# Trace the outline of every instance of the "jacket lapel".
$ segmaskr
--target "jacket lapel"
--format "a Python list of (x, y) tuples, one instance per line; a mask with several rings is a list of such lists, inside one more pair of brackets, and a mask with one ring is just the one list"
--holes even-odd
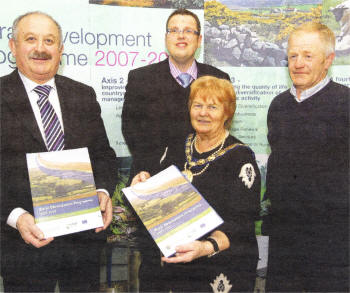
[(156, 78), (158, 78), (159, 82), (159, 84), (164, 85), (160, 87), (161, 89), (161, 95), (165, 97), (166, 98), (168, 94), (173, 95), (171, 94), (177, 91), (178, 91), (180, 85), (177, 82), (171, 74), (170, 71), (169, 65), (169, 61), (170, 60), (166, 59), (165, 60), (159, 63), (158, 71), (156, 74)]
[(208, 75), (208, 71), (207, 73), (208, 69), (207, 71), (208, 66), (202, 63), (200, 63), (196, 61), (197, 65), (198, 75), (197, 73), (197, 78), (202, 77), (200, 76)]
[(77, 129), (74, 129), (74, 121), (77, 121), (76, 117), (74, 117), (74, 113), (72, 109), (76, 97), (73, 96), (74, 91), (71, 87), (69, 83), (64, 80), (61, 76), (57, 75), (55, 77), (55, 81), (61, 109), (63, 123), (64, 129), (65, 149), (73, 148), (72, 142), (75, 141), (74, 137)]
[(5, 104), (6, 102), (9, 108), (12, 112), (16, 119), (22, 123), (23, 127), (27, 132), (31, 134), (34, 139), (39, 143), (46, 148), (46, 147), (41, 134), (34, 115), (29, 99), (22, 81), (16, 69), (10, 76), (9, 80), (9, 84), (4, 86), (5, 90), (4, 94), (2, 98)]

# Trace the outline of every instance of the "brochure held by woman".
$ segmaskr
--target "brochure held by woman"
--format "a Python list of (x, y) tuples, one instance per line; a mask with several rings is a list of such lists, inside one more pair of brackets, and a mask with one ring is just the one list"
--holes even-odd
[(151, 177), (145, 181), (123, 189), (125, 195), (148, 231), (160, 249), (164, 256), (168, 257), (174, 254), (177, 245), (193, 241), (213, 230), (218, 226), (223, 223), (222, 219), (208, 203), (197, 190), (175, 166), (171, 166), (166, 169)]

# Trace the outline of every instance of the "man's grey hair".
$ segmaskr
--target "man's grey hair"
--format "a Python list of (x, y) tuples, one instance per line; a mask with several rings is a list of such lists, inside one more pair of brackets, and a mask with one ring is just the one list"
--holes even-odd
[(17, 41), (18, 37), (18, 25), (21, 20), (26, 17), (32, 15), (42, 15), (47, 17), (54, 22), (55, 26), (56, 25), (59, 32), (59, 46), (62, 47), (62, 42), (63, 38), (61, 26), (59, 24), (53, 17), (46, 13), (39, 11), (31, 11), (33, 12), (28, 12), (24, 14), (17, 17), (14, 21), (12, 27), (12, 37), (14, 41)]
[(288, 51), (289, 49), (289, 44), (291, 37), (295, 34), (301, 33), (305, 32), (318, 33), (319, 36), (324, 46), (324, 52), (327, 57), (331, 54), (335, 53), (335, 37), (334, 33), (330, 28), (323, 24), (316, 22), (306, 22), (297, 27), (294, 31), (290, 34), (288, 42)]

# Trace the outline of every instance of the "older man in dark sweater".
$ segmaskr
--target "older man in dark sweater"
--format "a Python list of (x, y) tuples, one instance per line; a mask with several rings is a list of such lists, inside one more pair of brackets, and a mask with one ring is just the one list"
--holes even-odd
[(323, 24), (308, 23), (299, 27), (291, 34), (288, 44), (288, 64), (290, 76), (293, 82), (291, 89), (278, 95), (272, 102), (268, 114), (268, 138), (271, 148), (267, 172), (267, 195), (271, 201), (271, 214), (266, 223), (270, 237), (269, 264), (267, 284), (267, 291), (284, 292), (290, 291), (349, 292), (349, 255), (348, 251), (349, 241), (349, 105), (350, 89), (334, 82), (326, 75), (335, 55), (334, 50), (335, 38), (331, 30)]

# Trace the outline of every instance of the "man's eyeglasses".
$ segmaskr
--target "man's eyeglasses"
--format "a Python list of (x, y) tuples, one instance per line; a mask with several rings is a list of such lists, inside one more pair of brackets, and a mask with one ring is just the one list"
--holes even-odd
[(171, 29), (167, 29), (166, 31), (168, 35), (174, 36), (178, 35), (182, 33), (186, 36), (189, 37), (193, 37), (195, 35), (199, 35), (200, 33), (198, 31), (188, 28), (180, 30), (181, 29), (175, 28), (169, 28)]

